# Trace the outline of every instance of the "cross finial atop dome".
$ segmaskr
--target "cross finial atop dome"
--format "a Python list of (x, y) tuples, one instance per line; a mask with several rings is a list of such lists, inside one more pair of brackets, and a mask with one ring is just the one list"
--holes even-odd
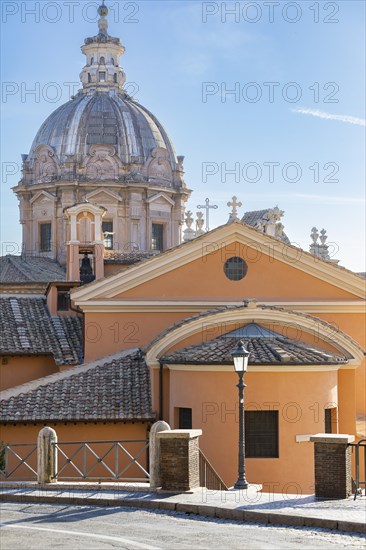
[(109, 12), (108, 8), (105, 4), (104, 0), (103, 0), (102, 5), (100, 5), (98, 9), (98, 13), (101, 17), (98, 22), (99, 34), (104, 36), (108, 36), (108, 30), (107, 32), (108, 26), (108, 20), (107, 22), (106, 16), (108, 16)]
[(126, 80), (126, 76), (119, 64), (119, 59), (125, 50), (119, 38), (112, 37), (108, 33), (108, 22), (106, 17), (110, 11), (104, 2), (99, 6), (98, 11), (100, 18), (98, 22), (99, 31), (97, 35), (85, 39), (82, 49), (87, 59), (86, 64), (83, 69), (80, 76), (83, 86), (88, 92), (95, 90), (110, 92), (113, 89), (118, 91), (123, 89), (123, 85)]

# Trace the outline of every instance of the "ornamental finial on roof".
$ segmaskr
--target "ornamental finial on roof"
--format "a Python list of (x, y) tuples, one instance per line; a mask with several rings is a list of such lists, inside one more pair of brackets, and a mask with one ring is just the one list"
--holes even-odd
[[(329, 247), (326, 243), (328, 238), (325, 231), (327, 230), (323, 229), (319, 232), (317, 228), (313, 227), (311, 231), (311, 235), (312, 242), (310, 246), (310, 252), (315, 258), (319, 258), (336, 264), (340, 260), (331, 259)], [(318, 241), (318, 240), (320, 240), (320, 245)]]
[(186, 242), (192, 240), (196, 237), (196, 233), (192, 227), (194, 220), (192, 212), (189, 209), (186, 213), (185, 224), (186, 224), (186, 228), (183, 233), (183, 238), (184, 242)]
[(203, 226), (205, 222), (202, 212), (197, 212), (196, 215), (196, 237), (201, 235), (205, 233), (203, 229)]
[(232, 202), (228, 202), (226, 205), (233, 209), (232, 210), (230, 214), (230, 219), (238, 219), (237, 216), (237, 208), (242, 206), (242, 203), (237, 201), (237, 197), (235, 196), (232, 197)]
[(99, 34), (104, 36), (108, 36), (108, 30), (107, 32), (108, 26), (108, 22), (106, 18), (106, 16), (108, 16), (109, 11), (103, 0), (102, 5), (100, 5), (98, 9), (98, 13), (101, 17), (98, 22)]

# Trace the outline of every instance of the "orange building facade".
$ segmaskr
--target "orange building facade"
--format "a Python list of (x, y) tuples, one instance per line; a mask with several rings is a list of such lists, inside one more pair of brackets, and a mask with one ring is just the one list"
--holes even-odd
[[(282, 356), (280, 361), (249, 362), (245, 396), (246, 411), (270, 411), (276, 413), (278, 446), (271, 458), (247, 458), (248, 480), (255, 483), (271, 484), (278, 490), (312, 492), (313, 476), (312, 444), (306, 442), (308, 435), (326, 431), (357, 434), (356, 419), (365, 415), (364, 304), (364, 281), (353, 273), (325, 262), (291, 246), (284, 245), (238, 221), (219, 228), (203, 236), (119, 273), (72, 292), (73, 302), (83, 310), (85, 317), (85, 360), (95, 360), (123, 349), (137, 347), (143, 350), (151, 372), (153, 409), (174, 428), (181, 427), (180, 414), (189, 412), (193, 427), (202, 429), (201, 447), (228, 486), (234, 482), (237, 459), (237, 376), (226, 358), (221, 365), (218, 357), (212, 364), (201, 357), (210, 342), (236, 329), (253, 323), (307, 349), (328, 351), (329, 357), (324, 362), (297, 359), (288, 365)], [(225, 275), (224, 264), (233, 257), (244, 259), (247, 274), (240, 280), (231, 280)], [(168, 360), (178, 350), (191, 348), (194, 353), (178, 362)], [(194, 358), (195, 346), (200, 346), (200, 362)], [(326, 418), (331, 418), (330, 425), (326, 426)], [(339, 360), (331, 360), (334, 353)]]
[(191, 192), (184, 180), (183, 156), (177, 156), (169, 136), (160, 121), (124, 90), (126, 77), (119, 60), (125, 51), (119, 39), (108, 35), (107, 6), (99, 6), (98, 35), (86, 38), (82, 50), (86, 57), (79, 93), (49, 116), (37, 134), (28, 155), (23, 155), (22, 178), (13, 191), (18, 195), (23, 233), (23, 256), (0, 257), (1, 316), (0, 321), (1, 390), (1, 441), (8, 443), (34, 443), (38, 432), (45, 424), (57, 429), (61, 440), (146, 439), (152, 422), (162, 418), (173, 428), (202, 428), (201, 449), (229, 487), (236, 480), (238, 445), (238, 398), (231, 352), (241, 338), (250, 353), (245, 392), (247, 480), (275, 492), (313, 494), (313, 448), (308, 435), (327, 431), (366, 437), (365, 277), (338, 266), (328, 255), (325, 231), (312, 230), (311, 254), (291, 245), (280, 220), (283, 213), (278, 208), (246, 213), (241, 221), (237, 218), (237, 200), (234, 196), (229, 223), (204, 234), (202, 212), (198, 213), (194, 231), (192, 213), (184, 210)]

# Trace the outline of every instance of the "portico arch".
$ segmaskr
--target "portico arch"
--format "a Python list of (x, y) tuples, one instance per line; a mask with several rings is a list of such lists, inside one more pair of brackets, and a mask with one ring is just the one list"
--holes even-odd
[(311, 335), (319, 341), (327, 342), (349, 359), (349, 363), (341, 368), (355, 368), (360, 365), (364, 357), (364, 349), (347, 334), (324, 320), (311, 315), (295, 311), (289, 311), (282, 308), (266, 306), (257, 306), (251, 302), (248, 307), (231, 307), (213, 312), (209, 312), (184, 320), (170, 328), (154, 340), (147, 349), (146, 358), (148, 365), (152, 367), (159, 365), (159, 358), (180, 342), (202, 331), (203, 326), (226, 324), (245, 324), (251, 322), (298, 327), (299, 330)]

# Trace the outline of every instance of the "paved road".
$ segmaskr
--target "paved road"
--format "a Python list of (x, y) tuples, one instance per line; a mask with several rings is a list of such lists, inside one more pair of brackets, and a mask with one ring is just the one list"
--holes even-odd
[(211, 550), (228, 548), (249, 550), (260, 549), (311, 549), (365, 548), (365, 538), (356, 534), (344, 534), (320, 529), (290, 528), (239, 523), (169, 512), (153, 512), (132, 508), (105, 508), (93, 506), (67, 506), (63, 505), (3, 503), (0, 509), (1, 529), (1, 550), (65, 549), (70, 550), (83, 550), (119, 548), (132, 550), (139, 549), (185, 549), (194, 550), (207, 549)]

